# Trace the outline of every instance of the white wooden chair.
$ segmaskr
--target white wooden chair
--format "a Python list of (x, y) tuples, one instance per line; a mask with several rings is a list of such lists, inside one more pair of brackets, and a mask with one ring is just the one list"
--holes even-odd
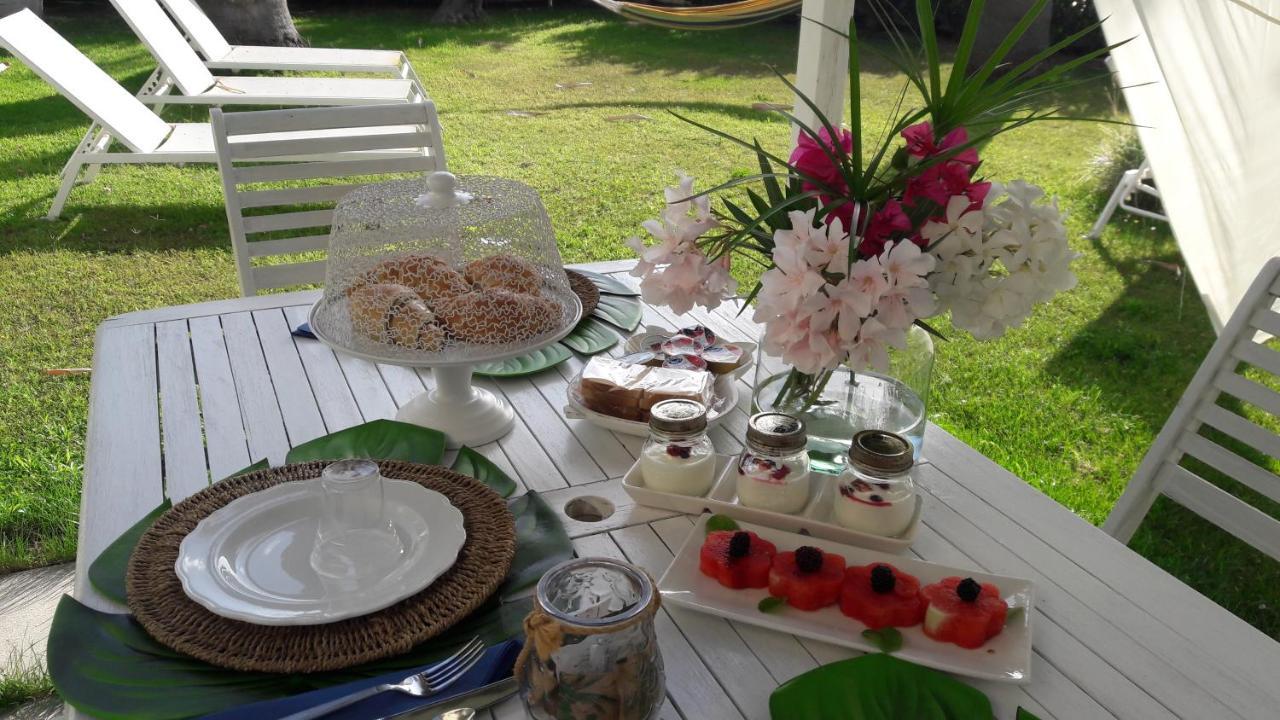
[[(225, 113), (218, 109), (211, 110), (211, 120), (224, 193), (227, 216), (242, 294), (250, 297), (261, 290), (321, 282), (324, 276), (324, 260), (255, 265), (253, 260), (270, 256), (294, 255), (326, 249), (335, 201), (362, 184), (309, 184), (305, 187), (263, 188), (262, 184), (283, 181), (317, 180), (411, 172), (425, 173), (447, 168), (438, 122), (432, 103)], [(412, 157), (394, 160), (354, 160), (338, 159), (282, 164), (262, 165), (266, 162), (285, 163), (301, 151), (336, 153), (349, 153), (390, 146), (415, 149)], [(324, 140), (278, 139), (277, 134), (302, 132), (328, 132)], [(253, 239), (257, 236), (285, 231), (306, 234), (274, 239)], [(245, 215), (245, 209), (270, 209), (270, 214)], [(393, 132), (381, 135), (377, 131), (390, 128)], [(274, 134), (267, 139), (257, 140), (265, 133)], [(329, 205), (324, 209), (315, 209), (316, 204)]]
[(421, 84), (404, 52), (393, 50), (381, 50), (231, 45), (194, 0), (160, 0), (164, 7), (195, 49), (203, 56), (205, 66), (211, 69), (238, 70), (392, 74)]
[[(1168, 223), (1169, 219), (1163, 212), (1153, 211), (1136, 206), (1129, 201), (1137, 193), (1142, 193), (1159, 201), (1162, 200), (1159, 190), (1154, 183), (1154, 178), (1149, 161), (1144, 158), (1139, 167), (1126, 170), (1122, 175), (1099, 216), (1085, 238), (1100, 239), (1103, 230), (1116, 210), (1122, 210), (1129, 213)], [(1114, 60), (1109, 54), (1105, 60), (1106, 65), (1113, 78), (1118, 77)]]
[[(48, 218), (57, 219), (83, 168), (107, 164), (173, 164), (193, 162), (213, 163), (217, 160), (211, 127), (208, 123), (169, 123), (159, 117), (28, 9), (0, 19), (0, 43), (91, 118), (91, 127), (64, 167)], [(382, 145), (386, 149), (365, 151), (361, 156), (387, 160), (414, 156), (413, 150), (397, 150), (394, 146)], [(279, 139), (323, 139), (332, 130), (301, 130), (270, 136)], [(310, 145), (302, 158), (323, 158), (332, 156), (317, 145)], [(111, 151), (113, 137), (125, 148)], [(368, 132), (392, 132), (384, 128), (372, 128)], [(92, 178), (86, 173), (85, 182)]]
[(214, 76), (155, 0), (112, 0), (113, 4), (161, 66), (139, 96), (144, 103), (162, 106), (170, 104), (312, 106), (354, 105), (420, 101), (427, 97), (415, 80), (406, 79), (372, 78)]
[(1273, 501), (1280, 502), (1280, 477), (1200, 434), (1202, 428), (1212, 428), (1272, 458), (1280, 459), (1280, 435), (1218, 405), (1218, 400), (1224, 396), (1244, 402), (1280, 420), (1280, 393), (1240, 374), (1241, 363), (1273, 377), (1280, 377), (1280, 353), (1263, 344), (1266, 339), (1280, 336), (1280, 314), (1273, 309), (1280, 295), (1280, 258), (1273, 258), (1265, 265), (1224, 328), (1103, 526), (1108, 533), (1127, 543), (1160, 493), (1202, 516), (1275, 559), (1280, 560), (1280, 522), (1180, 465), (1185, 458), (1195, 459)]

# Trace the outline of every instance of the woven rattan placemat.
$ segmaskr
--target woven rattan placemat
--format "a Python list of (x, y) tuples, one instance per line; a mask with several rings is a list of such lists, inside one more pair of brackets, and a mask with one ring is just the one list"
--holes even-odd
[(180, 502), (159, 518), (142, 537), (129, 561), (126, 578), (129, 607), (150, 636), (169, 647), (215, 665), (245, 671), (301, 673), (339, 669), (398, 654), (445, 631), (474, 611), (491, 596), (506, 576), (515, 553), (515, 522), (502, 497), (476, 480), (441, 467), (388, 461), (380, 463), (384, 477), (413, 481), (445, 495), (463, 514), (467, 538), (454, 565), (424, 590), (389, 607), (365, 616), (326, 624), (303, 626), (274, 626), (256, 625), (215, 615), (186, 596), (174, 570), (181, 542), (203, 518), (237, 498), (285, 482), (319, 477), (327, 462), (311, 462), (259, 471), (222, 481)]
[(597, 286), (587, 277), (571, 269), (565, 269), (572, 290), (579, 298), (583, 306), (582, 317), (587, 317), (597, 307), (600, 297), (600, 292)]

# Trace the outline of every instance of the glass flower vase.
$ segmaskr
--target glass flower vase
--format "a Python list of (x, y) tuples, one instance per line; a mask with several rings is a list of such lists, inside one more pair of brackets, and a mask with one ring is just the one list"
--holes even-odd
[(858, 431), (869, 429), (889, 430), (904, 436), (913, 444), (915, 459), (919, 460), (922, 449), (934, 356), (934, 346), (929, 333), (914, 324), (908, 332), (905, 349), (889, 348), (889, 367), (885, 370), (855, 372), (846, 366), (814, 375), (802, 373), (785, 364), (779, 357), (758, 349), (752, 405), (752, 412), (775, 411), (784, 412), (801, 418), (806, 423), (811, 464), (813, 470), (835, 474), (843, 470), (851, 438)]

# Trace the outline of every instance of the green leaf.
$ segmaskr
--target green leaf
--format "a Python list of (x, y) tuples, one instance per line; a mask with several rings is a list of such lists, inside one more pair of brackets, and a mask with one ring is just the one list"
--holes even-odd
[[(89, 567), (88, 576), (90, 582), (97, 591), (110, 600), (122, 605), (127, 604), (126, 583), (125, 579), (129, 557), (140, 538), (157, 518), (172, 506), (171, 502), (166, 498), (163, 502), (131, 527), (102, 551)], [(249, 466), (228, 476), (233, 477), (270, 467), (268, 460), (264, 458)]]
[(926, 57), (927, 68), (929, 72), (929, 100), (932, 105), (938, 105), (942, 98), (940, 55), (936, 33), (935, 20), (930, 0), (916, 0), (917, 15)]
[(553, 367), (570, 358), (572, 354), (568, 348), (558, 343), (554, 343), (545, 347), (520, 356), (500, 361), (482, 363), (474, 366), (473, 371), (475, 375), (494, 377), (517, 377), (535, 374)]
[(990, 701), (982, 692), (939, 672), (881, 653), (875, 653), (818, 667), (789, 681), (773, 691), (769, 704), (772, 720), (900, 720), (904, 718), (938, 720), (991, 720), (993, 716)]
[(479, 636), (488, 646), (520, 634), (522, 620), (531, 607), (531, 600), (509, 597), (532, 584), (549, 568), (572, 557), (572, 544), (554, 512), (538, 495), (531, 493), (507, 503), (515, 517), (517, 552), (505, 584), (490, 601), (450, 630), (402, 655), (339, 671), (301, 675), (246, 673), (216, 667), (169, 649), (150, 638), (130, 616), (96, 611), (67, 596), (60, 601), (49, 633), (48, 666), (55, 687), (64, 700), (85, 713), (108, 720), (177, 720), (224, 710), (252, 702), (274, 698), (428, 663), (444, 656), (471, 637)]
[(903, 641), (903, 637), (900, 631), (893, 627), (888, 627), (877, 630), (869, 629), (863, 630), (861, 634), (864, 638), (876, 645), (879, 650), (884, 653), (890, 654), (902, 648)]
[(576, 351), (585, 355), (593, 355), (604, 351), (617, 344), (619, 339), (616, 333), (603, 323), (590, 317), (582, 319), (570, 334), (561, 340), (561, 343)]
[(1016, 713), (1015, 720), (1040, 720), (1037, 716), (1019, 705)]
[(767, 613), (771, 613), (781, 609), (786, 605), (786, 599), (782, 597), (778, 597), (770, 595), (761, 600), (756, 607), (760, 612)]
[(507, 598), (535, 584), (546, 571), (558, 564), (573, 557), (572, 544), (556, 514), (537, 492), (529, 492), (508, 502), (508, 506), (515, 517), (516, 524), (517, 548), (511, 571), (499, 591), (499, 597)]
[(639, 301), (630, 297), (625, 297), (602, 295), (599, 302), (592, 315), (607, 321), (627, 331), (633, 331), (640, 325), (642, 317), (642, 307)]
[(1025, 614), (1026, 608), (1022, 606), (1017, 606), (1009, 609), (1006, 615), (1005, 626), (1015, 624), (1020, 621)]
[(456, 460), (450, 468), (458, 473), (472, 477), (482, 482), (503, 497), (509, 497), (517, 488), (516, 483), (491, 461), (480, 453), (468, 447), (460, 447)]
[(626, 296), (638, 296), (641, 294), (626, 284), (610, 276), (592, 271), (575, 268), (571, 268), (577, 273), (589, 279), (603, 294)]
[(142, 536), (158, 518), (172, 506), (167, 497), (162, 503), (132, 526), (102, 551), (89, 567), (88, 576), (93, 587), (106, 598), (122, 605), (127, 604), (125, 576), (128, 561), (133, 549)]
[(720, 514), (715, 514), (707, 519), (704, 530), (708, 533), (715, 531), (724, 531), (728, 530), (733, 531), (740, 529), (738, 523), (732, 518), (728, 516)]
[(430, 465), (437, 464), (443, 455), (445, 444), (445, 435), (439, 431), (412, 424), (389, 420), (376, 420), (333, 433), (310, 441), (291, 449), (286, 456), (286, 463), (296, 463), (317, 460), (332, 460), (348, 458), (367, 458), (377, 460), (395, 460)]

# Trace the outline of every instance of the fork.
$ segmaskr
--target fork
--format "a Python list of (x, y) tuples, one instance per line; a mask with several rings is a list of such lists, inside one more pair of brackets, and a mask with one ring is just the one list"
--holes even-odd
[(369, 697), (391, 690), (419, 697), (425, 697), (441, 692), (457, 681), (479, 662), (484, 653), (484, 643), (477, 637), (472, 639), (452, 655), (421, 672), (409, 676), (397, 683), (389, 683), (373, 686), (284, 717), (279, 720), (310, 720), (320, 717)]

